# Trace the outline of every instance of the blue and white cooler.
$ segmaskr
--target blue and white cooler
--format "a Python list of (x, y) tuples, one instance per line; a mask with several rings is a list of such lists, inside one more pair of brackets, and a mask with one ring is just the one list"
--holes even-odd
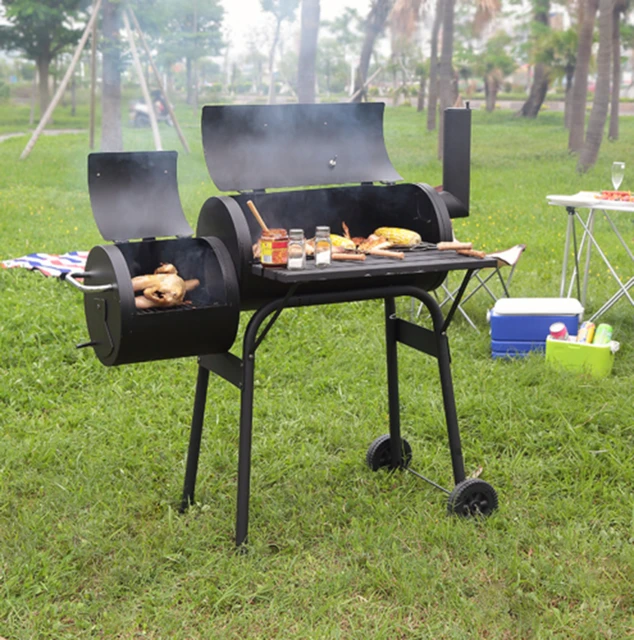
[(533, 351), (544, 351), (550, 327), (554, 322), (564, 322), (570, 335), (576, 335), (583, 316), (584, 309), (578, 300), (571, 298), (503, 298), (498, 300), (488, 315), (490, 325), (492, 358), (522, 357)]

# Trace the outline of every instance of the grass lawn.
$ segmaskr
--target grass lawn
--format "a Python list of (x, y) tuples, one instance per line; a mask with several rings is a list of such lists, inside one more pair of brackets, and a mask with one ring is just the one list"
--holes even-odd
[[(634, 635), (634, 411), (632, 407), (634, 323), (631, 308), (623, 300), (601, 319), (612, 324), (621, 346), (611, 377), (601, 380), (550, 370), (538, 354), (521, 361), (491, 360), (484, 295), (466, 305), (481, 330), (478, 334), (458, 316), (449, 330), (457, 408), (468, 474), (483, 466), (482, 476), (499, 491), (500, 511), (484, 521), (447, 517), (444, 494), (407, 474), (372, 473), (363, 463), (368, 444), (388, 429), (382, 303), (372, 302), (285, 311), (257, 356), (249, 554), (235, 554), (233, 543), (239, 400), (237, 390), (218, 378), (211, 377), (195, 504), (186, 515), (178, 515), (196, 374), (195, 358), (106, 369), (90, 351), (73, 348), (87, 338), (81, 295), (70, 286), (20, 269), (0, 270), (0, 636), (12, 640), (32, 638), (448, 638), (623, 638)], [(524, 242), (528, 247), (513, 278), (513, 296), (558, 296), (566, 217), (564, 209), (546, 205), (545, 195), (610, 187), (610, 162), (626, 161), (625, 188), (634, 187), (634, 119), (622, 118), (619, 142), (604, 141), (597, 167), (584, 176), (577, 175), (560, 114), (545, 112), (529, 123), (508, 112), (474, 112), (470, 219), (456, 222), (456, 236), (488, 251)], [(27, 161), (17, 159), (28, 139), (12, 139), (0, 144), (0, 260), (30, 253), (88, 249), (103, 242), (93, 220), (86, 187), (87, 134), (41, 138)], [(402, 430), (413, 449), (413, 468), (447, 487), (452, 480), (436, 361), (400, 347)], [(386, 110), (386, 142), (394, 164), (407, 181), (441, 183), (435, 139), (413, 108)], [(179, 155), (179, 185), (185, 213), (193, 226), (204, 199), (217, 193), (206, 172), (196, 119), (184, 108), (181, 116), (193, 153)], [(594, 259), (588, 307), (595, 308), (615, 290), (603, 265)], [(125, 128), (126, 150), (151, 148), (151, 132)], [(632, 246), (634, 216), (618, 216), (625, 239)], [(181, 150), (175, 131), (163, 128), (165, 148)], [(628, 278), (633, 266), (614, 247), (617, 266)], [(601, 241), (614, 244), (604, 221), (596, 228)]]

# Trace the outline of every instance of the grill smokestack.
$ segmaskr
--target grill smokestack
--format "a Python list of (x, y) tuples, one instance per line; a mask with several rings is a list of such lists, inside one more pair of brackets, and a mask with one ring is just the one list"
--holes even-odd
[(471, 128), (471, 109), (467, 108), (449, 108), (444, 111), (443, 148), (443, 190), (440, 194), (447, 207), (451, 218), (467, 217), (469, 213)]

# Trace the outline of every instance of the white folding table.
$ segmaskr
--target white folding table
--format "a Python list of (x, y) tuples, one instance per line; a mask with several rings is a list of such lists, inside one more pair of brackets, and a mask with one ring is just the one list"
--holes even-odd
[[(634, 307), (634, 300), (628, 291), (634, 284), (634, 277), (631, 277), (624, 283), (608, 257), (609, 249), (600, 246), (594, 232), (595, 222), (597, 212), (607, 220), (612, 231), (628, 255), (632, 263), (634, 263), (634, 255), (623, 238), (609, 212), (634, 213), (634, 202), (623, 202), (600, 199), (598, 192), (583, 192), (572, 195), (550, 195), (546, 197), (549, 204), (566, 207), (568, 215), (560, 288), (560, 297), (570, 297), (575, 281), (577, 286), (577, 295), (583, 306), (586, 306), (591, 250), (594, 247), (618, 285), (618, 290), (601, 305), (588, 320), (593, 322), (607, 311), (623, 297), (627, 298)], [(573, 244), (574, 266), (566, 293), (566, 284), (571, 240)], [(584, 248), (586, 252), (583, 273), (583, 287), (581, 286), (580, 277), (581, 270), (579, 265)], [(576, 228), (577, 221), (581, 226), (583, 231), (579, 245), (577, 245)], [(579, 212), (580, 208), (588, 211), (585, 219)]]

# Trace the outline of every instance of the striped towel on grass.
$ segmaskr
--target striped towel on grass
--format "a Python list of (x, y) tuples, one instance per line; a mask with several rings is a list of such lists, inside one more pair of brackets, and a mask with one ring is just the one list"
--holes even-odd
[(32, 270), (36, 270), (46, 276), (55, 277), (59, 277), (65, 274), (75, 272), (80, 272), (84, 270), (88, 253), (84, 251), (73, 251), (62, 254), (56, 254), (34, 253), (15, 259), (10, 259), (0, 262), (0, 265), (4, 268), (11, 268), (22, 267)]

